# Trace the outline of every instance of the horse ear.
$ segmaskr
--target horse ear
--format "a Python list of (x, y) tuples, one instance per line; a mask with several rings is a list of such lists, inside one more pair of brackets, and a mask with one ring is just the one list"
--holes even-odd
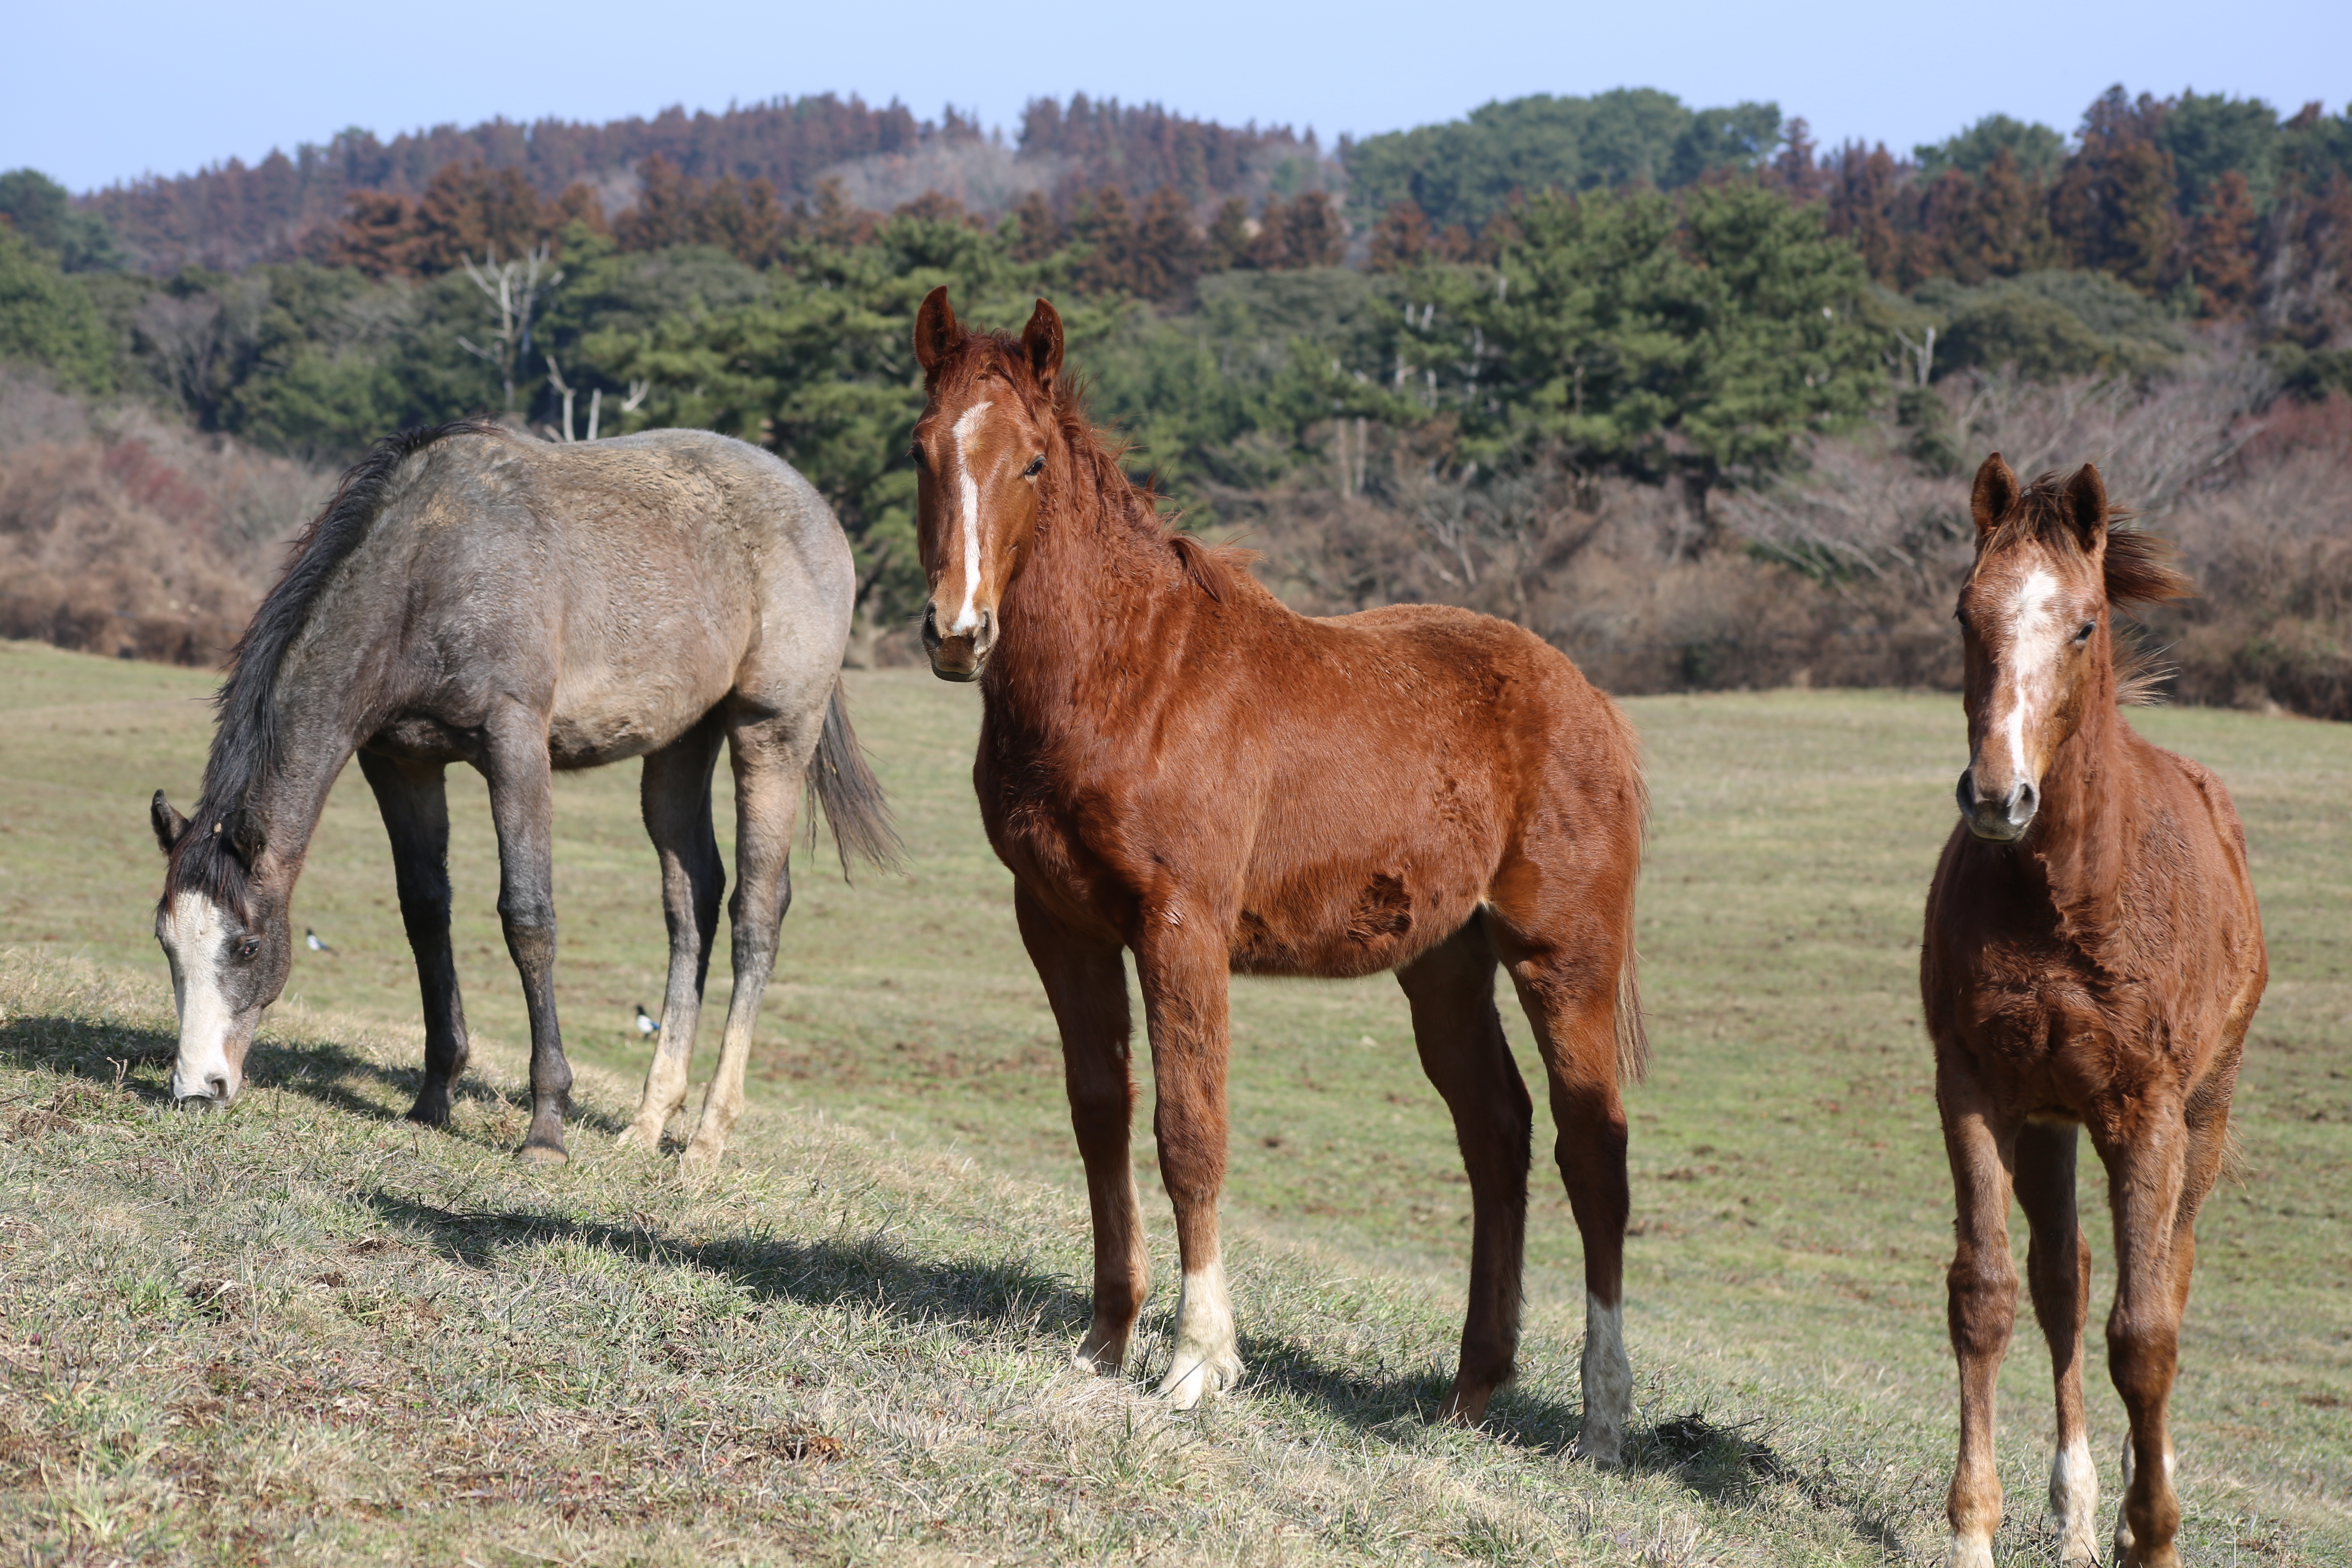
[(1970, 500), (1971, 512), (1979, 538), (1991, 532), (2018, 500), (2020, 488), (2015, 475), (1997, 450), (1987, 457), (1975, 477)]
[(241, 805), (230, 810), (219, 827), (248, 871), (255, 869), (266, 847), (265, 834), (257, 815), (249, 808)]
[(171, 806), (163, 791), (158, 789), (151, 800), (151, 825), (163, 852), (168, 856), (188, 825), (188, 819)]
[(915, 353), (919, 365), (928, 373), (963, 342), (965, 334), (950, 306), (947, 288), (942, 284), (929, 292), (921, 303), (913, 332)]
[(2085, 552), (2095, 552), (2104, 542), (2109, 508), (2103, 479), (2095, 464), (2085, 463), (2065, 481), (2064, 492), (2069, 518)]
[(1060, 317), (1049, 301), (1040, 297), (1023, 333), (1023, 344), (1026, 358), (1041, 386), (1050, 387), (1062, 363), (1064, 348), (1064, 333)]

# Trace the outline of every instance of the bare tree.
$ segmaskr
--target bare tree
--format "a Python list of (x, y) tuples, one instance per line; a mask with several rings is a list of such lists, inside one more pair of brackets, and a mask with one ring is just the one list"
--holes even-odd
[(515, 414), (517, 371), (529, 363), (534, 322), (544, 300), (563, 279), (562, 270), (549, 268), (550, 249), (544, 242), (525, 256), (499, 263), (493, 246), (479, 264), (469, 255), (463, 258), (467, 273), (492, 307), (497, 323), (487, 347), (460, 335), (460, 346), (496, 367), (501, 374), (505, 413)]

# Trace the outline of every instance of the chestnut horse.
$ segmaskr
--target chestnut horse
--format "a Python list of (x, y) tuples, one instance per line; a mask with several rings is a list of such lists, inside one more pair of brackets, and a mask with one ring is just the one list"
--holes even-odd
[(1171, 1362), (1159, 1392), (1181, 1408), (1236, 1382), (1242, 1369), (1219, 1248), (1218, 1202), (1225, 1170), (1229, 973), (1346, 977), (1394, 969), (1409, 1001), (1422, 1063), (1451, 1110), (1474, 1197), (1472, 1269), (1459, 1371), (1440, 1415), (1475, 1425), (1515, 1366), (1532, 1107), (1503, 1035), (1494, 993), (1496, 963), (1508, 970), (1548, 1066), (1561, 1172), (1582, 1237), (1588, 1293), (1580, 1451), (1616, 1463), (1632, 1396), (1620, 1320), (1627, 1133), (1619, 1085), (1645, 1058), (1634, 974), (1633, 908), (1646, 805), (1634, 731), (1563, 656), (1518, 626), (1457, 609), (1409, 605), (1327, 620), (1289, 612), (1232, 556), (1171, 531), (1091, 426), (1064, 370), (1061, 321), (1041, 300), (1021, 337), (964, 331), (939, 289), (922, 303), (914, 337), (929, 399), (914, 435), (921, 555), (931, 592), (922, 631), (937, 675), (981, 684), (984, 716), (973, 778), (987, 834), (1014, 877), (1016, 918), (1061, 1031), (1073, 1121), (1089, 1185), (1095, 1237), (1094, 1316), (1077, 1359), (1107, 1373), (1124, 1366), (1150, 1269), (1129, 1160), (1129, 1013), (1121, 948), (1136, 955), (1151, 1050), (1160, 1167), (1175, 1212), (1182, 1274)]
[(2193, 1222), (2224, 1158), (2227, 1119), (2243, 1038), (2267, 979), (2266, 955), (2242, 829), (2223, 786), (2210, 771), (2137, 737), (2119, 713), (2111, 616), (2116, 605), (2175, 598), (2191, 590), (2147, 535), (2116, 530), (2096, 468), (2021, 487), (1997, 453), (1974, 480), (1975, 567), (1959, 598), (1971, 763), (1957, 785), (1962, 819), (1945, 847), (1927, 902), (1921, 975), (1926, 1021), (1936, 1048), (1937, 1099), (1957, 1195), (1957, 1255), (1948, 1273), (1949, 1324), (1960, 1375), (1961, 1444), (1948, 1500), (1951, 1564), (1989, 1568), (2002, 1501), (1993, 1455), (1994, 1388), (2014, 1316), (2017, 1283), (2007, 1228), (2012, 1187), (2029, 1225), (2031, 1299), (2053, 1356), (2058, 1426), (2049, 1492), (2064, 1562), (2094, 1559), (2097, 1482), (2085, 1436), (2082, 1366), (2090, 1256), (2076, 1222), (2076, 1129), (2086, 1128), (2107, 1173), (2116, 1254), (2117, 1294), (2106, 1327), (2109, 1371), (2130, 1418), (2116, 1544), (2120, 1563), (2172, 1564), (2179, 1517), (2166, 1414), (2194, 1256)]

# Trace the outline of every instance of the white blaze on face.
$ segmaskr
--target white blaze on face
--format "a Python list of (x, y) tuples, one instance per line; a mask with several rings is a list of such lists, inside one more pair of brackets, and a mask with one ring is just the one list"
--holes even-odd
[(1586, 1336), (1580, 1369), (1584, 1411), (1579, 1440), (1579, 1453), (1599, 1465), (1612, 1466), (1621, 1463), (1623, 1430), (1631, 1413), (1632, 1374), (1622, 1339), (1622, 1303), (1610, 1306), (1588, 1290)]
[(970, 460), (970, 443), (992, 402), (985, 400), (971, 405), (958, 419), (951, 429), (956, 447), (964, 554), (965, 595), (962, 606), (948, 628), (950, 635), (968, 634), (979, 628), (975, 597), (981, 583), (978, 489)]
[(2028, 721), (2038, 719), (2053, 697), (2056, 663), (2064, 641), (2064, 629), (2053, 605), (2059, 585), (2052, 573), (2037, 567), (2027, 575), (2009, 607), (2010, 655), (1997, 699), (1996, 730), (2006, 738), (2013, 778), (2023, 783), (2034, 777), (2024, 749)]
[(2096, 1531), (2095, 1520), (2098, 1499), (2098, 1479), (2086, 1437), (2080, 1436), (2055, 1451), (2050, 1477), (2050, 1508), (2059, 1542), (2059, 1560), (2063, 1564), (2096, 1559)]
[(1213, 1258), (1202, 1270), (1183, 1274), (1178, 1305), (1175, 1344), (1169, 1372), (1157, 1391), (1178, 1409), (1192, 1409), (1204, 1395), (1232, 1387), (1239, 1381), (1242, 1368), (1222, 1261)]
[(226, 1045), (235, 1026), (234, 1014), (225, 994), (222, 973), (227, 922), (222, 909), (200, 893), (184, 890), (174, 897), (161, 923), (161, 934), (170, 954), (180, 1027), (179, 1051), (171, 1082), (174, 1098), (211, 1097), (215, 1079), (226, 1086), (226, 1098), (235, 1095), (240, 1074), (228, 1058)]

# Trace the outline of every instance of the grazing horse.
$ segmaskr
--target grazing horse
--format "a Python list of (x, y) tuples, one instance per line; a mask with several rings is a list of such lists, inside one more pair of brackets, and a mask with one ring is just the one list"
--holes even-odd
[(2111, 619), (2115, 606), (2184, 596), (2190, 587), (2147, 535), (2116, 529), (2095, 467), (2024, 486), (1995, 453), (1974, 479), (1975, 566), (1960, 596), (1970, 763), (1957, 789), (1961, 817), (1941, 856), (1927, 902), (1921, 975), (1926, 1021), (1936, 1048), (1937, 1100), (1957, 1194), (1957, 1253), (1948, 1273), (1949, 1322), (1960, 1378), (1961, 1444), (1948, 1501), (1954, 1568), (1989, 1568), (2002, 1501), (1993, 1453), (1994, 1394), (2018, 1293), (2007, 1227), (2012, 1188), (2030, 1226), (2030, 1297), (2053, 1357), (2058, 1422), (2049, 1494), (2065, 1562), (2094, 1559), (2097, 1479), (2085, 1437), (2082, 1365), (2090, 1258), (2075, 1214), (2076, 1130), (2086, 1129), (2108, 1175), (2118, 1283), (2106, 1330), (2109, 1372), (2129, 1414), (2116, 1549), (2123, 1564), (2172, 1565), (2179, 1517), (2166, 1414), (2194, 1256), (2193, 1222), (2224, 1158), (2228, 1113), (2244, 1037), (2267, 980), (2264, 946), (2242, 828), (2221, 783), (2208, 770), (2137, 737), (2120, 715)]
[(1559, 1136), (1556, 1154), (1583, 1239), (1588, 1295), (1581, 1452), (1616, 1463), (1632, 1396), (1620, 1320), (1627, 1130), (1619, 1085), (1645, 1058), (1634, 973), (1633, 911), (1646, 804), (1633, 728), (1563, 656), (1518, 626), (1451, 607), (1404, 605), (1327, 620), (1291, 613), (1230, 555), (1170, 531), (1092, 428), (1064, 370), (1061, 321), (1041, 300), (1021, 337), (963, 331), (940, 289), (922, 303), (914, 336), (929, 401), (915, 431), (920, 552), (931, 592), (921, 631), (935, 674), (981, 685), (984, 715), (973, 776), (987, 834), (1014, 877), (1017, 922), (1061, 1030), (1075, 1131), (1088, 1179), (1095, 1238), (1094, 1316), (1077, 1359), (1105, 1373), (1123, 1367), (1150, 1277), (1130, 1154), (1129, 1014), (1121, 949), (1133, 952), (1148, 1017), (1160, 1169), (1175, 1211), (1182, 1274), (1172, 1361), (1158, 1391), (1181, 1408), (1234, 1383), (1242, 1370), (1219, 1247), (1218, 1204), (1225, 1169), (1229, 973), (1343, 977), (1394, 970), (1410, 1003), (1421, 1062), (1451, 1109), (1474, 1195), (1472, 1273), (1458, 1373), (1441, 1414), (1474, 1426), (1515, 1367), (1532, 1105), (1504, 1037), (1494, 994), (1497, 962), (1509, 972), (1546, 1061)]
[(289, 975), (291, 891), (331, 786), (355, 750), (387, 826), (426, 1018), (425, 1076), (410, 1119), (440, 1125), (469, 1047), (449, 939), (446, 764), (464, 760), (487, 776), (500, 858), (499, 914), (529, 1007), (532, 1110), (523, 1157), (561, 1162), (569, 1082), (555, 1008), (551, 773), (644, 755), (642, 810), (660, 861), (671, 961), (659, 1045), (629, 1139), (651, 1147), (686, 1097), (688, 1067), (724, 878), (710, 820), (710, 784), (721, 739), (730, 750), (740, 819), (732, 922), (734, 987), (719, 1068), (686, 1160), (714, 1162), (740, 1108), (745, 1059), (789, 895), (788, 859), (803, 779), (830, 818), (842, 850), (886, 860), (893, 846), (879, 789), (864, 764), (842, 704), (838, 671), (853, 605), (853, 563), (831, 510), (805, 480), (772, 455), (709, 432), (669, 430), (583, 445), (552, 445), (488, 426), (460, 422), (387, 438), (344, 477), (237, 645), (193, 821), (155, 794), (150, 818), (169, 862), (155, 928), (171, 966), (181, 1030), (172, 1092), (182, 1100), (225, 1102), (236, 1096), (254, 1029)]

